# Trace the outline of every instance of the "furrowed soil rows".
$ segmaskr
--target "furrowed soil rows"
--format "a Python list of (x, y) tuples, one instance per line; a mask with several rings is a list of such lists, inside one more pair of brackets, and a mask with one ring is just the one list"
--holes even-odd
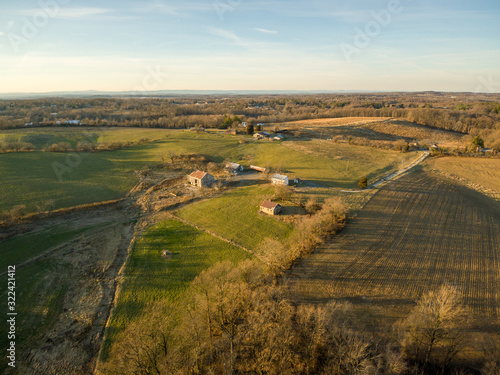
[(355, 304), (370, 305), (383, 308), (388, 315), (399, 316), (405, 314), (413, 303), (425, 292), (437, 288), (444, 283), (458, 286), (465, 298), (465, 302), (477, 316), (485, 317), (487, 326), (498, 318), (500, 303), (500, 270), (499, 266), (500, 246), (500, 205), (488, 197), (434, 174), (419, 170), (385, 186), (370, 201), (343, 233), (331, 243), (320, 249), (297, 265), (291, 273), (289, 286), (292, 298), (300, 302), (321, 303), (333, 298), (350, 301)]

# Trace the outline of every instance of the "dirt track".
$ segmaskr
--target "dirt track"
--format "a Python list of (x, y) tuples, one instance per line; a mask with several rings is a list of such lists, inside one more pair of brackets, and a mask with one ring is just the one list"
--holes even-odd
[(415, 171), (383, 187), (377, 193), (341, 235), (335, 238), (333, 242), (317, 251), (297, 265), (291, 273), (289, 286), (292, 298), (299, 302), (323, 303), (333, 298), (349, 301), (357, 305), (376, 306), (388, 312), (391, 308), (394, 316), (404, 314), (420, 295), (445, 283), (455, 285), (464, 293), (466, 303), (478, 315), (486, 318), (486, 325), (497, 321), (500, 311), (500, 205), (493, 200), (444, 178), (421, 171)]

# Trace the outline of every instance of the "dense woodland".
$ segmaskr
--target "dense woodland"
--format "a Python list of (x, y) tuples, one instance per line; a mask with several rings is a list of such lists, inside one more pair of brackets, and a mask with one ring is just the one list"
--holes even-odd
[(197, 126), (208, 128), (224, 128), (233, 127), (242, 122), (257, 123), (274, 123), (315, 118), (362, 116), (399, 118), (427, 126), (469, 134), (474, 136), (479, 135), (485, 140), (488, 147), (500, 138), (500, 94), (448, 93), (425, 92), (418, 93), (341, 94), (234, 96), (225, 97), (215, 96), (120, 98), (97, 97), (93, 98), (50, 98), (26, 100), (0, 100), (0, 129), (17, 128), (28, 126), (64, 126), (67, 121), (78, 120), (85, 125), (94, 126), (112, 126), (166, 128), (187, 128)]

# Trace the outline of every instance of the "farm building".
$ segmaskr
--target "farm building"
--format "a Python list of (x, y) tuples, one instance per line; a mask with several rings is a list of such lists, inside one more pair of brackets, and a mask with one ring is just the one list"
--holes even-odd
[(243, 171), (244, 169), (242, 165), (235, 163), (230, 162), (226, 163), (226, 168), (229, 172), (237, 174), (238, 173)]
[(189, 183), (195, 186), (202, 187), (210, 187), (214, 181), (214, 177), (208, 173), (207, 172), (199, 171), (195, 171), (188, 176)]
[(279, 141), (284, 139), (284, 136), (281, 134), (276, 134), (275, 136), (274, 134), (273, 140), (275, 140)]
[(270, 134), (266, 132), (262, 131), (258, 132), (253, 135), (254, 138), (259, 139), (269, 138), (270, 136)]
[(287, 176), (278, 174), (274, 174), (271, 178), (271, 180), (272, 184), (281, 185), (287, 185), (289, 184), (289, 180)]
[(494, 155), (495, 153), (493, 149), (491, 148), (487, 148), (477, 147), (476, 152), (479, 153), (489, 154)]
[(413, 142), (409, 144), (409, 149), (412, 150), (419, 150), (420, 147), (418, 143), (417, 142)]
[(250, 169), (253, 170), (265, 173), (268, 170), (265, 168), (252, 165), (250, 165)]
[(282, 208), (281, 204), (270, 202), (272, 201), (266, 200), (261, 203), (260, 207), (260, 211), (270, 215), (276, 215), (280, 213)]

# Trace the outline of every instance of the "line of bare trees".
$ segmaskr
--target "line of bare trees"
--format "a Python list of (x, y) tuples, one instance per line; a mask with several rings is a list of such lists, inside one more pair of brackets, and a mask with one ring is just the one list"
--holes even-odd
[(500, 98), (497, 94), (485, 95), (462, 94), (446, 95), (438, 93), (382, 93), (380, 94), (341, 94), (233, 96), (228, 97), (206, 96), (183, 98), (115, 98), (71, 99), (57, 98), (25, 100), (0, 100), (0, 129), (23, 127), (28, 124), (35, 126), (52, 126), (58, 122), (63, 127), (68, 120), (79, 120), (89, 126), (120, 126), (174, 128), (186, 128), (200, 125), (209, 128), (237, 126), (241, 121), (259, 123), (274, 123), (315, 118), (362, 116), (377, 117), (394, 117), (437, 128), (475, 135), (480, 133), (484, 137), (500, 128)]

